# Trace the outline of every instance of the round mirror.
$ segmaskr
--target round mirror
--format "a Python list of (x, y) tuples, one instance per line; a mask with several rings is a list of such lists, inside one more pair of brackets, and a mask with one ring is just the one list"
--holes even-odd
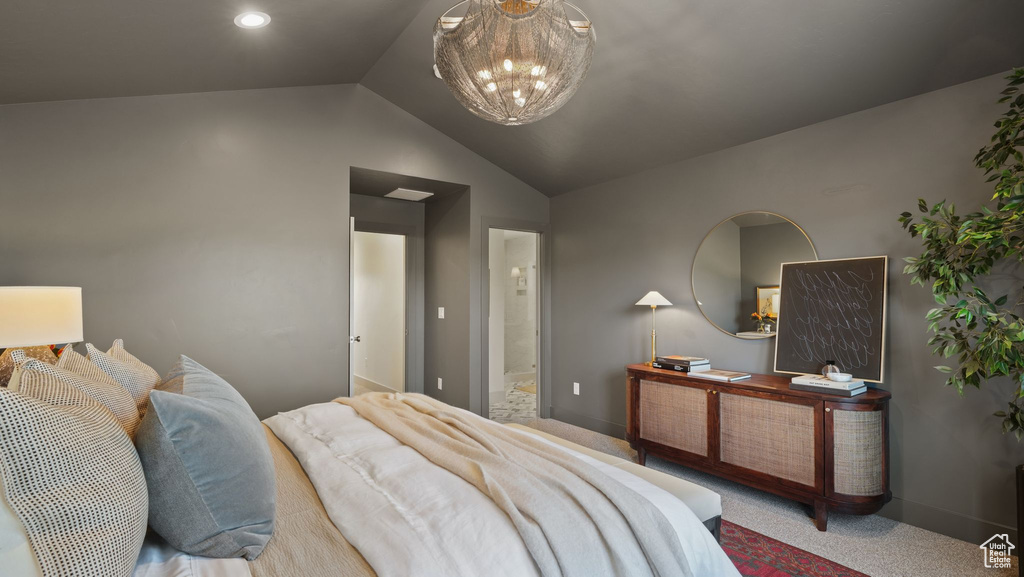
[(781, 263), (817, 260), (817, 254), (811, 241), (804, 231), (789, 219), (770, 212), (752, 211), (733, 216), (717, 225), (705, 238), (697, 251), (692, 270), (692, 286), (698, 306), (702, 313), (716, 328), (728, 334), (744, 339), (762, 339), (774, 336), (777, 317)]

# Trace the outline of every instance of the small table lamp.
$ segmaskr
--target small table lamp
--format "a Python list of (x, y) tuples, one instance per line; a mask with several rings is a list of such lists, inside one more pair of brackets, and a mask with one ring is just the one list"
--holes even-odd
[(81, 287), (0, 287), (0, 348), (6, 349), (0, 357), (0, 386), (6, 386), (15, 365), (9, 356), (12, 349), (24, 349), (27, 356), (43, 358), (43, 354), (49, 350), (48, 345), (79, 342), (83, 339), (82, 291)]
[(650, 306), (652, 311), (652, 328), (651, 339), (652, 345), (651, 360), (647, 365), (654, 364), (656, 357), (656, 310), (658, 306), (671, 306), (671, 303), (657, 291), (651, 291), (636, 303), (636, 305), (643, 306)]

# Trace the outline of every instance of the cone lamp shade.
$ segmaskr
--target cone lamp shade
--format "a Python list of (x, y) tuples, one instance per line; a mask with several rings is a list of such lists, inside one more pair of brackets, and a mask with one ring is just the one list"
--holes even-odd
[(636, 305), (647, 306), (669, 306), (673, 305), (666, 298), (656, 291), (651, 291), (636, 303)]
[(82, 292), (81, 287), (0, 287), (0, 348), (28, 347), (81, 342), (83, 337)]

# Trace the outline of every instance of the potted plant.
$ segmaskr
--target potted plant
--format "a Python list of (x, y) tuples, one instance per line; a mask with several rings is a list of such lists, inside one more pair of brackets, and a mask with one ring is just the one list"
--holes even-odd
[[(974, 163), (984, 171), (995, 188), (991, 201), (975, 212), (958, 215), (954, 206), (943, 201), (930, 206), (925, 200), (919, 200), (918, 208), (922, 215), (919, 221), (908, 211), (898, 219), (911, 236), (922, 240), (924, 251), (919, 257), (907, 258), (904, 273), (912, 277), (911, 283), (931, 287), (937, 306), (927, 313), (928, 329), (932, 334), (928, 341), (934, 352), (950, 360), (949, 364), (934, 367), (948, 376), (946, 384), (955, 388), (962, 397), (966, 387), (981, 388), (986, 381), (997, 378), (1012, 378), (1014, 389), (1005, 409), (994, 413), (1002, 422), (1002, 434), (1013, 433), (1019, 443), (1024, 437), (1024, 294), (990, 297), (983, 288), (993, 271), (1013, 267), (1018, 274), (1024, 259), (1024, 95), (1020, 90), (1024, 83), (1024, 68), (1018, 68), (1007, 77), (1008, 84), (1001, 94), (1000, 103), (1009, 103), (1009, 108), (995, 124), (996, 131), (988, 145), (979, 150)], [(1024, 466), (1017, 467), (1018, 529), (1020, 537), (1024, 513)]]

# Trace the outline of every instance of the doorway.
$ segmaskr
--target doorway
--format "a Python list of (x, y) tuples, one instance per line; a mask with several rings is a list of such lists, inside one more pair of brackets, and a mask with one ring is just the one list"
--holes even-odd
[(535, 232), (490, 228), (488, 232), (488, 267), (489, 271), (487, 379), (488, 416), (495, 421), (525, 423), (537, 418), (539, 403), (540, 316), (539, 247), (540, 235)]
[(351, 343), (350, 382), (352, 396), (370, 392), (406, 392), (407, 288), (407, 239), (404, 235), (362, 231), (353, 226), (351, 241)]

